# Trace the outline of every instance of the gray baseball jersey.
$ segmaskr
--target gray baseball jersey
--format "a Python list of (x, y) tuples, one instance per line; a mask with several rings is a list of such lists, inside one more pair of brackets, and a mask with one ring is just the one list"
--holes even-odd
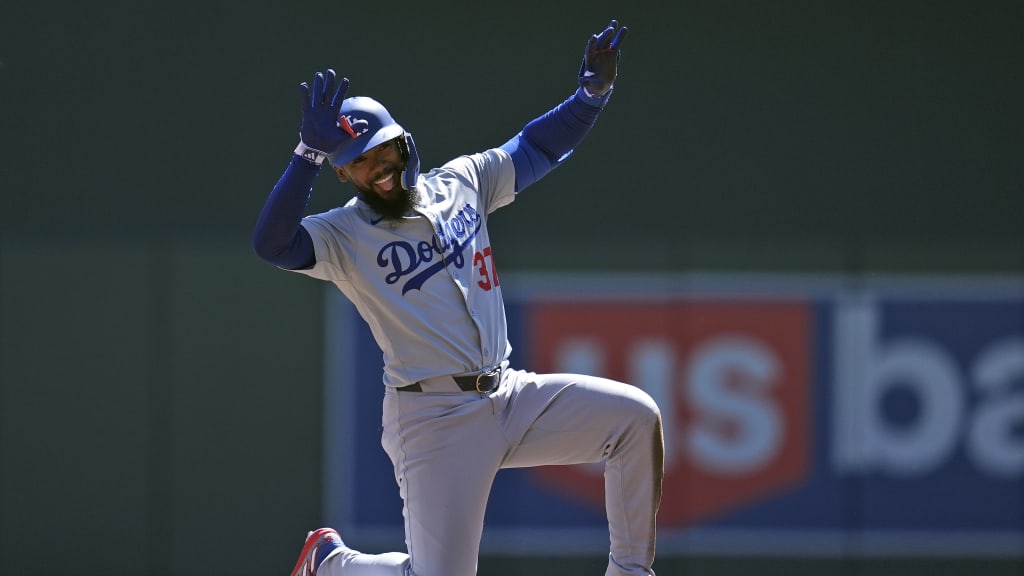
[(417, 188), (421, 196), (414, 215), (398, 221), (383, 219), (356, 197), (340, 208), (304, 218), (302, 224), (312, 236), (316, 257), (314, 268), (297, 271), (335, 284), (357, 308), (384, 353), (384, 383), (395, 388), (437, 376), (474, 372), (501, 364), (510, 354), (500, 283), (496, 272), (486, 221), (488, 214), (514, 200), (515, 171), (511, 157), (504, 150), (494, 149), (479, 154), (461, 156), (419, 177)]

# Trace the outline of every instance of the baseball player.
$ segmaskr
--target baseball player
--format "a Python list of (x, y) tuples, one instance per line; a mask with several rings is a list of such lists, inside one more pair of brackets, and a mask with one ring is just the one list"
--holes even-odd
[[(348, 546), (334, 529), (324, 527), (309, 533), (292, 576), (470, 576), (475, 574), (486, 506), (494, 477), (499, 469), (558, 464), (604, 463), (610, 551), (606, 575), (654, 575), (655, 527), (663, 473), (663, 442), (659, 409), (648, 395), (634, 386), (592, 376), (567, 374), (537, 374), (511, 367), (501, 286), (487, 226), (488, 216), (564, 161), (588, 132), (609, 100), (627, 28), (614, 21), (587, 41), (576, 92), (496, 148), (455, 158), (438, 168), (422, 173), (414, 139), (379, 102), (364, 96), (345, 97), (350, 83), (329, 70), (300, 85), (302, 116), (299, 143), (288, 166), (268, 197), (254, 230), (253, 247), (259, 256), (273, 265), (333, 283), (351, 300), (383, 351), (383, 447), (391, 460), (403, 505), (407, 551), (366, 555)], [(342, 207), (304, 217), (311, 188), (326, 159), (339, 178), (355, 187), (355, 196)]]

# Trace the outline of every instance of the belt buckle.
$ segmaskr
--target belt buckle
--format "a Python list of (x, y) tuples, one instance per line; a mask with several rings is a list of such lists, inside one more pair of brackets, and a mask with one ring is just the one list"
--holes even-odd
[(476, 392), (480, 394), (484, 394), (493, 390), (494, 388), (492, 387), (485, 391), (480, 388), (482, 378), (495, 376), (500, 373), (500, 368), (495, 368), (495, 369), (485, 372), (478, 374), (475, 380), (475, 386)]

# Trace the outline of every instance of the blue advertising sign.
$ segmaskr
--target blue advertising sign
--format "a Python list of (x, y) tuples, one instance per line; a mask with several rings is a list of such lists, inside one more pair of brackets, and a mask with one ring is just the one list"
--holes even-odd
[[(662, 407), (666, 445), (666, 476), (659, 522), (659, 553), (914, 554), (1024, 555), (1024, 283), (1019, 279), (859, 279), (763, 276), (607, 277), (514, 277), (504, 278), (514, 366), (540, 372), (570, 371), (609, 377), (643, 387)], [(325, 466), (327, 519), (383, 546), (402, 543), (401, 505), (389, 460), (380, 446), (381, 355), (367, 328), (341, 296), (328, 295)], [(591, 552), (606, 546), (602, 470), (594, 465), (501, 471), (488, 508), (484, 549), (534, 554), (569, 549)]]

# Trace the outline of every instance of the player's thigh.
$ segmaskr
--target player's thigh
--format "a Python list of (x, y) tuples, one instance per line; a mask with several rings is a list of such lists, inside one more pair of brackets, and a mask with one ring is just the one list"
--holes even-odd
[(571, 374), (535, 374), (521, 371), (511, 388), (503, 421), (507, 434), (514, 442), (514, 447), (503, 463), (503, 467), (511, 468), (555, 464), (577, 464), (603, 461), (623, 437), (635, 431), (653, 429), (660, 421), (660, 411), (647, 392), (631, 385), (604, 378)]

